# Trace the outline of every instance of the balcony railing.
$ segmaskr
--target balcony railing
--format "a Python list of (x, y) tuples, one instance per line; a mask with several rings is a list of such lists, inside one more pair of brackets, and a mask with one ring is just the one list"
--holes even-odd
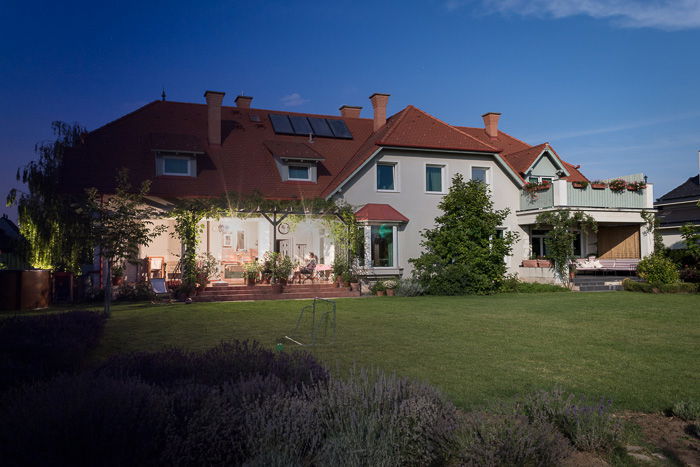
[(557, 207), (601, 208), (618, 209), (653, 209), (653, 188), (652, 184), (647, 184), (646, 188), (638, 191), (630, 191), (626, 189), (620, 192), (614, 192), (607, 187), (603, 189), (593, 189), (590, 185), (585, 188), (574, 188), (571, 182), (563, 180), (558, 180), (553, 182), (551, 187), (543, 191), (529, 192), (521, 191), (520, 210), (533, 210)]

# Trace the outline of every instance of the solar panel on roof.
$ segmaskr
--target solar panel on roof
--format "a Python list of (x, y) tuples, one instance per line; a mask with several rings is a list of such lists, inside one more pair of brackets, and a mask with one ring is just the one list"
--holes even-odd
[(308, 135), (313, 133), (312, 129), (306, 117), (296, 116), (289, 116), (289, 121), (290, 119), (295, 134), (300, 135)]
[(349, 130), (347, 126), (343, 120), (327, 119), (326, 120), (332, 131), (334, 136), (338, 138), (347, 138), (351, 139), (352, 135)]
[(327, 137), (333, 137), (334, 135), (331, 130), (327, 123), (326, 119), (321, 118), (309, 117), (308, 120), (312, 128), (314, 135), (318, 136)]
[(275, 133), (282, 134), (296, 134), (289, 120), (288, 116), (284, 115), (272, 114), (268, 114)]

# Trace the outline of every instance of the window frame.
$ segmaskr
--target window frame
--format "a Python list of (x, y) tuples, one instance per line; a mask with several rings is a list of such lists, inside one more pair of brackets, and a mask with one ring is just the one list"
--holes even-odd
[[(193, 155), (187, 155), (176, 153), (168, 154), (170, 153), (157, 153), (156, 162), (156, 170), (157, 176), (165, 176), (188, 177), (196, 177), (196, 157)], [(187, 162), (187, 173), (171, 172), (166, 171), (166, 159), (175, 160), (183, 160)]]
[[(312, 181), (311, 164), (298, 162), (291, 163), (287, 162), (287, 180), (292, 181)], [(291, 172), (291, 167), (302, 167), (306, 169), (307, 177), (303, 178), (292, 177)]]
[(470, 165), (469, 175), (469, 179), (471, 180), (475, 180), (473, 174), (474, 176), (474, 170), (476, 169), (480, 169), (484, 170), (485, 174), (485, 180), (482, 182), (491, 187), (492, 183), (491, 176), (491, 168), (486, 166), (476, 165)]
[[(446, 188), (446, 179), (447, 165), (439, 163), (424, 163), (424, 192), (427, 194), (438, 194), (443, 195), (447, 193)], [(441, 190), (435, 191), (428, 190), (428, 183), (427, 176), (429, 168), (439, 168), (441, 176)]]
[[(394, 223), (380, 222), (371, 222), (361, 226), (364, 230), (364, 257), (363, 265), (366, 269), (382, 271), (394, 271), (399, 269), (399, 261), (398, 230), (398, 224)], [(386, 225), (392, 227), (392, 259), (393, 264), (390, 266), (373, 266), (372, 245), (372, 227), (379, 227), (382, 225)]]
[[(375, 188), (377, 192), (392, 193), (396, 193), (400, 192), (399, 181), (399, 175), (398, 162), (390, 161), (378, 161), (375, 165)], [(379, 188), (379, 166), (387, 166), (392, 167), (393, 181), (393, 189), (383, 189)]]

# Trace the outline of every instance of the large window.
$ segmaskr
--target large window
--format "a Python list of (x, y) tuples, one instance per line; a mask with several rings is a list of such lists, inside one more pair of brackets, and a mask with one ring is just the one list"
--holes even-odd
[(380, 225), (372, 225), (370, 237), (371, 247), (371, 255), (372, 267), (394, 267), (394, 229), (392, 225), (382, 224)]
[[(545, 238), (548, 234), (548, 230), (533, 230), (531, 236), (531, 243), (532, 255), (536, 257), (547, 257), (547, 248)], [(581, 232), (575, 232), (575, 236), (573, 242), (573, 255), (577, 257), (582, 257), (582, 236)]]
[(394, 164), (381, 163), (377, 165), (377, 190), (395, 191), (396, 189), (395, 177), (396, 165)]
[(196, 176), (195, 161), (194, 157), (174, 155), (161, 155), (156, 159), (157, 163), (157, 175), (186, 176)]
[(480, 167), (472, 167), (471, 172), (471, 179), (480, 181), (483, 183), (488, 183), (488, 168)]
[(426, 192), (443, 193), (443, 174), (444, 166), (436, 165), (426, 165)]
[(309, 166), (303, 165), (288, 165), (289, 173), (289, 179), (292, 180), (306, 180), (306, 181), (310, 180), (310, 173)]

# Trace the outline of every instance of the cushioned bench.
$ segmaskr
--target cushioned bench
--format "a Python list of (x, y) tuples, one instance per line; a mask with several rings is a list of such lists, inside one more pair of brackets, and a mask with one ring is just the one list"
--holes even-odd
[(590, 261), (587, 259), (576, 259), (576, 271), (635, 271), (640, 260), (638, 259), (597, 259)]

